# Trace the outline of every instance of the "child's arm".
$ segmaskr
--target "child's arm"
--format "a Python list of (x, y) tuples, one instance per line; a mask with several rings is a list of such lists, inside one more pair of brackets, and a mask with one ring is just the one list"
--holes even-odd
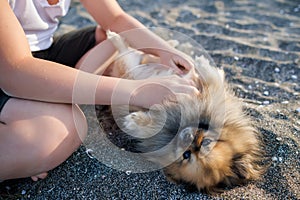
[[(32, 57), (28, 43), (22, 28), (6, 0), (0, 0), (0, 8), (1, 6), (0, 18), (0, 87), (12, 96), (29, 99), (52, 102), (87, 104), (111, 104), (113, 99), (114, 94), (122, 98), (114, 98), (113, 104), (127, 104), (130, 96), (132, 96), (132, 104), (140, 106), (148, 106), (154, 103), (160, 103), (164, 95), (171, 94), (170, 90), (157, 90), (158, 85), (168, 85), (174, 93), (186, 93), (193, 92), (196, 90), (187, 83), (180, 79), (168, 80), (145, 80), (139, 81), (127, 80), (123, 80), (116, 78), (100, 76), (80, 71), (76, 69), (56, 63)], [(135, 91), (133, 96), (131, 95), (136, 88), (140, 88), (139, 92)], [(154, 93), (156, 94), (156, 98), (148, 98)], [(140, 95), (145, 93), (145, 97)]]
[(110, 30), (118, 33), (123, 36), (130, 45), (134, 48), (142, 50), (148, 53), (161, 57), (162, 63), (174, 68), (179, 73), (182, 71), (175, 64), (179, 64), (185, 68), (186, 70), (190, 69), (192, 65), (187, 56), (173, 48), (168, 43), (148, 29), (142, 24), (137, 20), (126, 13), (122, 9), (119, 5), (115, 0), (105, 0), (99, 1), (81, 0), (84, 6), (97, 22), (104, 30)]

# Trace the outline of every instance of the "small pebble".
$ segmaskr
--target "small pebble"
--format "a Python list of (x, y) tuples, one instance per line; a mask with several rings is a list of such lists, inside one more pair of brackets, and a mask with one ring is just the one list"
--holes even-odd
[(133, 171), (127, 170), (125, 173), (128, 175), (130, 175), (132, 172)]
[(300, 107), (295, 110), (297, 111), (295, 112), (300, 113)]
[(283, 160), (283, 158), (281, 157), (274, 157), (276, 156), (272, 157), (272, 161), (275, 162), (279, 161), (280, 162), (284, 161)]
[(272, 157), (272, 161), (276, 162), (277, 160), (278, 162), (278, 158), (276, 157)]
[(92, 160), (94, 157), (92, 154), (93, 150), (92, 149), (88, 149), (87, 148), (86, 153)]
[(277, 67), (273, 70), (278, 73), (279, 71), (280, 73), (280, 69)]
[(294, 133), (300, 132), (300, 127), (296, 126), (298, 125), (293, 124), (294, 129), (298, 132), (296, 132)]
[(239, 59), (239, 57), (235, 56), (234, 55), (234, 58), (237, 62)]
[(277, 137), (276, 140), (278, 141), (282, 141), (282, 138), (281, 137)]
[(250, 85), (248, 85), (248, 89), (250, 89), (251, 91), (252, 87), (251, 85)]
[(283, 101), (280, 103), (284, 104), (288, 104), (290, 102), (288, 101)]
[(266, 100), (267, 101), (263, 101), (264, 106), (265, 105), (269, 105), (270, 103), (270, 101)]
[(297, 75), (292, 75), (291, 78), (295, 80), (298, 78)]
[(25, 195), (26, 193), (25, 189), (24, 191), (23, 189), (21, 192), (22, 195)]
[(265, 91), (262, 93), (266, 96), (270, 95), (269, 94), (269, 91)]
[(54, 191), (52, 190), (56, 187), (55, 186), (53, 187), (46, 192), (49, 192)]

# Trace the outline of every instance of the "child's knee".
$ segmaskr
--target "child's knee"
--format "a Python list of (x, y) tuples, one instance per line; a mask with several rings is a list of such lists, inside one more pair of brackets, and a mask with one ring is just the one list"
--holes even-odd
[[(80, 146), (86, 137), (88, 128), (86, 119), (83, 113), (80, 108), (76, 105), (71, 106), (69, 105), (59, 105), (59, 106), (55, 114), (57, 116), (49, 116), (44, 118), (44, 133), (45, 137), (49, 137), (47, 141), (49, 145), (57, 145), (58, 148), (54, 150), (65, 152), (67, 157)], [(47, 148), (44, 148), (46, 155), (47, 153)]]
[(44, 171), (50, 170), (54, 168), (67, 159), (73, 152), (77, 150), (84, 140), (87, 134), (87, 122), (85, 116), (77, 105), (73, 106), (67, 106), (61, 109), (63, 113), (64, 117), (58, 119), (56, 118), (48, 119), (48, 123), (51, 124), (51, 123), (56, 127), (48, 131), (53, 133), (48, 135), (48, 140), (46, 141), (47, 145), (40, 146), (40, 154), (36, 156), (42, 161), (41, 169)]
[(78, 136), (77, 138), (80, 145), (83, 142), (86, 137), (88, 129), (87, 121), (85, 116), (84, 114), (79, 107), (80, 106), (74, 105), (72, 107), (72, 112), (74, 123), (74, 134), (78, 134), (74, 136)]
[[(75, 105), (69, 106), (71, 105), (60, 105), (63, 106), (59, 108), (60, 110), (58, 114), (60, 118), (66, 129), (67, 139), (72, 141), (72, 145), (76, 148), (83, 142), (87, 134), (88, 127), (87, 122), (87, 121), (84, 114), (79, 107), (79, 106)], [(64, 128), (63, 126), (61, 131), (65, 131), (62, 129)]]

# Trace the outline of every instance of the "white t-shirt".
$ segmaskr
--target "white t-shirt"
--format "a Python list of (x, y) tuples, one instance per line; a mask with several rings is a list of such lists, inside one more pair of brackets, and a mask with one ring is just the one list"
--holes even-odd
[(59, 22), (58, 18), (64, 16), (67, 12), (69, 8), (71, 0), (60, 0), (57, 4), (53, 5), (49, 5), (48, 0), (8, 0), (9, 3), (13, 11), (18, 19), (24, 30), (28, 41), (30, 46), (31, 51), (35, 51), (44, 50), (50, 47), (52, 43), (53, 39), (53, 35), (57, 28)]

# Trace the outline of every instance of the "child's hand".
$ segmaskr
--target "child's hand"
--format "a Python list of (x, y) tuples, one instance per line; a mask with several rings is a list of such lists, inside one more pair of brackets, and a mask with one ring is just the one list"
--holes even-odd
[(179, 95), (183, 94), (188, 95), (198, 95), (200, 91), (193, 86), (191, 81), (181, 78), (175, 75), (170, 76), (140, 80), (134, 80), (134, 87), (130, 96), (130, 104), (144, 107), (148, 108), (155, 104), (159, 104), (167, 97), (171, 95)]

